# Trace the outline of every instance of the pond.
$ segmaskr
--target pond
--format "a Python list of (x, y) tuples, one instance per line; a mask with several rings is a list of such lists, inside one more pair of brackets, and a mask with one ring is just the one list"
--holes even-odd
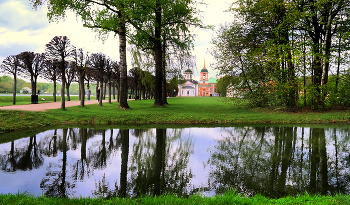
[(223, 193), (229, 189), (234, 189), (246, 196), (254, 195), (258, 193), (270, 197), (280, 197), (307, 192), (325, 194), (350, 193), (350, 129), (346, 128), (301, 127), (285, 126), (242, 126), (237, 127), (142, 129), (113, 129), (69, 128), (49, 130), (6, 143), (0, 144), (0, 193), (26, 193), (38, 196), (77, 197), (107, 197), (111, 196), (134, 197), (141, 195), (157, 195), (170, 192), (180, 196), (186, 196), (197, 193), (210, 196)]

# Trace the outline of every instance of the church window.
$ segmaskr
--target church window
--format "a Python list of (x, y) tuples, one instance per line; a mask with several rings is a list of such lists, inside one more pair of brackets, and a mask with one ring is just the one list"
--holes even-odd
[(189, 95), (189, 91), (187, 91), (188, 96)]

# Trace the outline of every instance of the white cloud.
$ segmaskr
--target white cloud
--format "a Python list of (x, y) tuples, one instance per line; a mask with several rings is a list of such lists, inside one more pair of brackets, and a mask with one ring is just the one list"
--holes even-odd
[(45, 11), (43, 10), (36, 11), (28, 9), (29, 1), (25, 2), (17, 1), (13, 0), (11, 1), (7, 1), (0, 5), (0, 28), (5, 28), (12, 31), (36, 30), (44, 28), (48, 26), (48, 20), (47, 22)]

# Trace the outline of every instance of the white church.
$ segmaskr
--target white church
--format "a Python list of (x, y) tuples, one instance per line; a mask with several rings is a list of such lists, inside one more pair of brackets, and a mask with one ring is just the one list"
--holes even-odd
[(189, 69), (188, 69), (184, 71), (184, 77), (186, 81), (184, 84), (179, 84), (178, 87), (178, 96), (186, 96), (191, 97), (198, 96), (198, 82), (192, 79), (193, 77), (193, 72)]

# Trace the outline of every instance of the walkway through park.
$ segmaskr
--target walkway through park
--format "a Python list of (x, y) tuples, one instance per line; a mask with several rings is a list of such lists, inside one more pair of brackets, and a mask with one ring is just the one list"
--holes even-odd
[[(0, 107), (1, 110), (15, 110), (34, 111), (44, 111), (50, 109), (56, 109), (61, 108), (61, 103), (60, 101), (58, 102), (43, 103), (35, 104), (17, 105), (6, 106)], [(80, 101), (65, 101), (65, 107), (78, 106), (80, 105)], [(99, 102), (96, 100), (91, 100), (89, 101), (85, 101), (85, 105), (96, 104)], [(108, 103), (108, 100), (102, 100), (103, 104), (106, 103)], [(116, 101), (118, 100), (112, 100), (112, 102)], [(130, 100), (132, 99), (127, 99)]]

